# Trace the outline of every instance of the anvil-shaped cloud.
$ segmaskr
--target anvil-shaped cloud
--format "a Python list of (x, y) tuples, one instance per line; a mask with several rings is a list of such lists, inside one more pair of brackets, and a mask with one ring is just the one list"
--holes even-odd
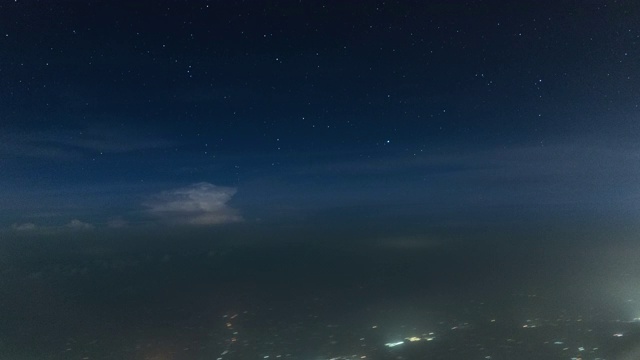
[(235, 188), (218, 186), (205, 182), (201, 182), (180, 188), (162, 192), (154, 196), (144, 204), (148, 208), (148, 212), (154, 216), (169, 223), (178, 224), (208, 225), (212, 225), (242, 221), (242, 217), (239, 215), (237, 210), (232, 208), (227, 204), (236, 192)]

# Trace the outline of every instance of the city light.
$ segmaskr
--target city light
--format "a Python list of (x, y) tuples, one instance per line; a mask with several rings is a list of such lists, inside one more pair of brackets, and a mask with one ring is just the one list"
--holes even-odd
[(399, 342), (386, 343), (385, 346), (388, 347), (395, 347), (401, 345), (405, 344), (404, 343), (404, 341), (397, 341)]

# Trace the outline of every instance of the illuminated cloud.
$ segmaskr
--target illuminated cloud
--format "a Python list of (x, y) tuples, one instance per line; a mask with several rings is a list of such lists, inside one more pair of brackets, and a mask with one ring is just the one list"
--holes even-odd
[(178, 224), (211, 225), (221, 224), (242, 221), (242, 218), (235, 209), (232, 208), (227, 204), (236, 192), (236, 188), (225, 187), (221, 187), (205, 182), (201, 182), (180, 188), (163, 192), (154, 196), (147, 202), (144, 205), (148, 207), (150, 214), (166, 222)]
[(81, 230), (89, 230), (94, 229), (94, 225), (81, 221), (77, 219), (73, 219), (65, 226), (72, 229)]
[(37, 229), (37, 226), (33, 223), (24, 223), (22, 224), (14, 224), (12, 225), (12, 229), (16, 231), (32, 231)]

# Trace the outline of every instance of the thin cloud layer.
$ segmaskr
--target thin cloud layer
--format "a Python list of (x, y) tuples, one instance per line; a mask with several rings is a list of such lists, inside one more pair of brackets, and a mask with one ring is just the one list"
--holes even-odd
[(138, 151), (164, 148), (170, 146), (172, 142), (153, 136), (141, 136), (132, 128), (112, 128), (108, 126), (96, 124), (89, 127), (85, 130), (62, 130), (18, 131), (14, 129), (4, 129), (0, 137), (0, 155), (24, 158), (40, 158), (45, 159), (68, 160), (80, 159), (84, 156), (94, 156), (98, 154), (124, 154)]
[(12, 225), (12, 229), (16, 231), (31, 231), (36, 230), (37, 226), (33, 223), (23, 223), (21, 224), (14, 224)]
[(242, 221), (242, 217), (239, 215), (237, 210), (232, 208), (227, 204), (236, 192), (236, 188), (226, 187), (221, 187), (205, 182), (201, 182), (177, 189), (166, 191), (156, 195), (149, 201), (145, 204), (148, 208), (149, 213), (158, 218), (169, 223), (180, 224), (205, 225), (214, 225)]
[(66, 226), (69, 228), (79, 230), (88, 230), (95, 229), (93, 225), (82, 221), (77, 219), (72, 219)]
[(124, 228), (128, 226), (129, 224), (127, 221), (120, 217), (117, 217), (112, 219), (107, 222), (107, 226), (110, 228)]

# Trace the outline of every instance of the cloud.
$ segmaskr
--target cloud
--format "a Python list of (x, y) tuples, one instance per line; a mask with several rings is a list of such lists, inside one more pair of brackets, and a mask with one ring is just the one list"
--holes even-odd
[(89, 230), (94, 229), (94, 225), (84, 222), (83, 222), (77, 219), (73, 219), (65, 226), (72, 229), (83, 230)]
[(15, 223), (11, 225), (11, 229), (17, 232), (33, 234), (47, 234), (49, 235), (54, 234), (58, 234), (65, 231), (78, 231), (91, 230), (95, 229), (95, 226), (77, 219), (72, 219), (69, 223), (62, 225), (37, 225), (33, 223), (29, 222), (25, 223)]
[(99, 154), (122, 154), (145, 150), (162, 149), (174, 144), (171, 142), (157, 137), (141, 135), (135, 129), (118, 127), (114, 128), (104, 125), (96, 124), (81, 130), (74, 129), (30, 131), (21, 131), (14, 129), (5, 129), (0, 136), (0, 155), (19, 157), (65, 160), (81, 159), (86, 156), (95, 156)]
[(32, 231), (37, 229), (37, 226), (33, 223), (24, 223), (22, 224), (14, 224), (12, 225), (12, 229), (16, 231)]
[(293, 177), (333, 180), (340, 176), (343, 188), (324, 196), (332, 201), (356, 201), (360, 203), (370, 198), (373, 188), (393, 201), (429, 206), (438, 210), (455, 207), (462, 208), (497, 206), (561, 206), (586, 208), (624, 206), (631, 209), (637, 209), (640, 187), (637, 180), (640, 176), (640, 147), (636, 144), (610, 142), (594, 139), (577, 139), (569, 142), (541, 143), (494, 148), (473, 146), (451, 147), (431, 150), (408, 157), (405, 152), (364, 158), (356, 157), (330, 157), (322, 161), (309, 162), (291, 169)]
[(144, 205), (148, 207), (148, 212), (154, 216), (171, 223), (201, 225), (212, 225), (242, 221), (242, 217), (238, 214), (237, 210), (232, 208), (227, 204), (236, 192), (236, 188), (226, 187), (221, 187), (205, 182), (201, 182), (184, 187), (163, 192), (154, 196), (147, 202)]
[(110, 228), (124, 228), (128, 226), (129, 225), (128, 221), (127, 221), (120, 217), (116, 217), (108, 221), (107, 226)]

